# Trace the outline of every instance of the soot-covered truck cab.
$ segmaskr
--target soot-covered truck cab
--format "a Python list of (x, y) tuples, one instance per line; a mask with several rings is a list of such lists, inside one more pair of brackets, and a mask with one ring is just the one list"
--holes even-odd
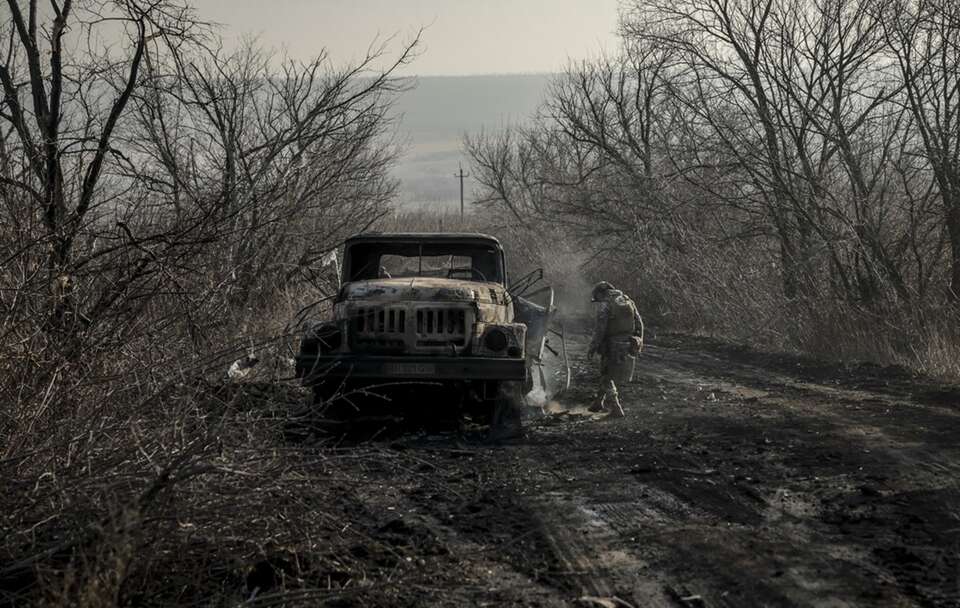
[(495, 237), (479, 234), (370, 233), (353, 236), (346, 241), (342, 266), (342, 285), (333, 306), (333, 318), (310, 327), (302, 339), (296, 370), (305, 383), (313, 386), (318, 401), (326, 401), (343, 392), (346, 385), (386, 386), (436, 384), (454, 385), (473, 400), (493, 404), (505, 395), (504, 386), (523, 386), (528, 378), (527, 331), (531, 315), (543, 322), (545, 309), (513, 299), (507, 290), (503, 248)]

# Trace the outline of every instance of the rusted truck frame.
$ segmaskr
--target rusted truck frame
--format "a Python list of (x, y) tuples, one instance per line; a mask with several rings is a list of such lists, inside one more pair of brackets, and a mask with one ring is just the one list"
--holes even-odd
[[(318, 401), (330, 399), (346, 381), (385, 384), (422, 381), (462, 384), (466, 393), (492, 403), (503, 396), (506, 383), (529, 385), (531, 363), (528, 353), (531, 338), (539, 345), (540, 338), (527, 335), (528, 322), (544, 327), (543, 319), (524, 318), (548, 313), (543, 307), (520, 305), (508, 291), (503, 249), (495, 237), (473, 233), (369, 233), (353, 236), (345, 242), (341, 286), (333, 305), (333, 319), (312, 325), (303, 337), (296, 361), (297, 374), (305, 384), (313, 386)], [(387, 260), (409, 264), (416, 260), (418, 268), (402, 267), (399, 277)], [(425, 260), (432, 260), (433, 266), (424, 268)]]

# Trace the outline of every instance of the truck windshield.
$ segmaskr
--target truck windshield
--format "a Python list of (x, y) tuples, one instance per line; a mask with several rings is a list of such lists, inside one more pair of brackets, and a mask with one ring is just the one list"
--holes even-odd
[(450, 278), (503, 283), (501, 254), (498, 248), (474, 244), (468, 245), (452, 243), (358, 243), (348, 248), (346, 264), (346, 280), (352, 281), (382, 278), (425, 277)]

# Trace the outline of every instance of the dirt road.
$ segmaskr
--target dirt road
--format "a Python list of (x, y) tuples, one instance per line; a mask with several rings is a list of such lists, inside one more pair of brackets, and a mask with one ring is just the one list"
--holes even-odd
[(899, 370), (868, 367), (845, 369), (789, 357), (769, 357), (700, 339), (667, 337), (646, 348), (634, 382), (623, 390), (626, 420), (604, 419), (584, 410), (595, 375), (579, 348), (574, 348), (575, 387), (549, 415), (528, 420), (526, 438), (500, 446), (484, 443), (477, 434), (405, 434), (378, 445), (384, 457), (364, 460), (365, 489), (350, 498), (359, 505), (356, 524), (391, 547), (391, 558), (359, 552), (358, 563), (390, 568), (384, 592), (341, 601), (387, 605), (672, 606), (959, 606), (960, 590), (960, 389), (914, 379)]

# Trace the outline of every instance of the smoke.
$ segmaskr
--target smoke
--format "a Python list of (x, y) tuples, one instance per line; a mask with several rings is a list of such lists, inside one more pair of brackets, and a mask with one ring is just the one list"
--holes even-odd
[[(554, 290), (553, 306), (555, 310), (551, 328), (557, 329), (562, 326), (566, 329), (568, 348), (572, 339), (571, 334), (588, 326), (593, 314), (590, 294), (595, 280), (586, 275), (592, 258), (574, 241), (551, 231), (526, 230), (526, 240), (516, 243), (514, 263), (521, 262), (524, 268), (541, 267), (544, 272), (543, 283), (533, 286), (529, 291), (534, 292), (541, 286), (550, 285)], [(559, 414), (576, 409), (577, 404), (565, 402), (563, 392), (566, 387), (568, 371), (563, 357), (564, 349), (559, 335), (549, 331), (547, 335), (549, 348), (544, 347), (539, 368), (536, 364), (532, 369), (534, 384), (533, 389), (526, 396), (526, 402), (532, 407), (539, 408), (543, 414)], [(536, 304), (545, 305), (546, 293), (530, 297)]]
[[(492, 208), (485, 208), (483, 212), (469, 218), (474, 229), (496, 235), (504, 247), (509, 276), (515, 281), (538, 268), (543, 269), (543, 282), (531, 286), (521, 295), (542, 306), (546, 304), (546, 293), (532, 295), (543, 286), (552, 286), (554, 290), (553, 306), (556, 312), (551, 326), (556, 329), (561, 325), (566, 329), (568, 346), (573, 333), (580, 333), (592, 327), (593, 309), (591, 294), (593, 285), (600, 280), (617, 280), (612, 267), (600, 262), (589, 244), (572, 236), (563, 226), (546, 217), (517, 222), (512, 215)], [(566, 403), (562, 391), (565, 387), (567, 373), (563, 359), (560, 338), (551, 332), (548, 336), (550, 346), (556, 353), (544, 348), (540, 369), (533, 367), (534, 387), (525, 397), (527, 404), (548, 414), (566, 412), (577, 408), (577, 404)], [(541, 369), (545, 382), (541, 382)]]
[[(533, 367), (534, 383), (533, 389), (527, 394), (525, 398), (528, 405), (540, 408), (542, 414), (555, 414), (569, 410), (560, 400), (561, 394), (565, 386), (567, 371), (563, 359), (544, 349), (544, 353), (540, 364)], [(563, 353), (558, 343), (556, 349), (558, 353)], [(541, 369), (543, 373), (541, 378)]]
[(527, 404), (532, 407), (536, 407), (540, 409), (541, 414), (550, 415), (566, 412), (569, 408), (565, 406), (557, 399), (552, 399), (548, 393), (541, 387), (537, 386), (526, 397)]
[(594, 282), (586, 275), (590, 257), (584, 252), (569, 245), (558, 247), (556, 251), (542, 259), (545, 283), (553, 286), (555, 291), (555, 305), (557, 312), (556, 317), (561, 321), (574, 321), (589, 317), (592, 313), (590, 296)]

